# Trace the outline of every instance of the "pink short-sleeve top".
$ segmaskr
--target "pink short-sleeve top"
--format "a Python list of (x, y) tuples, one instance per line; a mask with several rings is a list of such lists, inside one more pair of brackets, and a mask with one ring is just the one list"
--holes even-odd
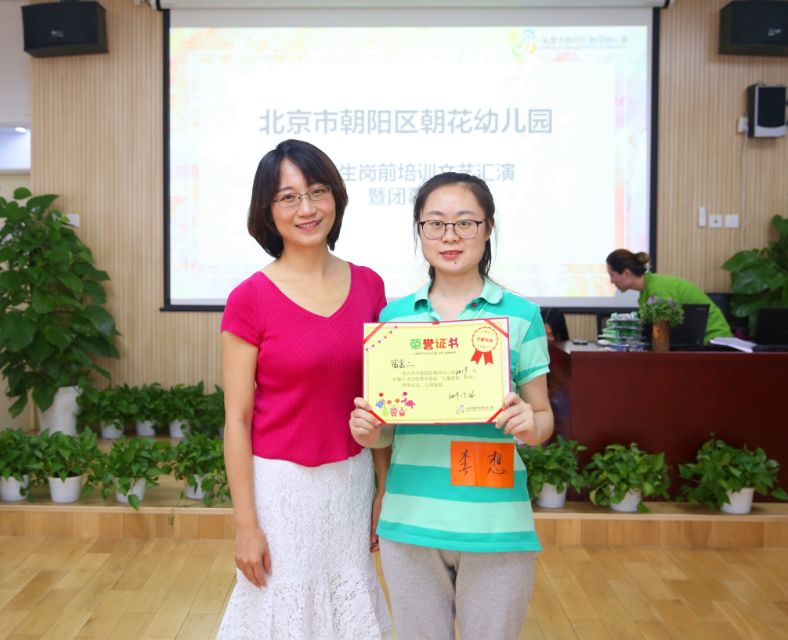
[(354, 397), (362, 395), (363, 339), (363, 323), (376, 321), (380, 310), (386, 305), (384, 285), (379, 275), (370, 269), (350, 264), (351, 284), (345, 301), (332, 315), (325, 317), (306, 310), (291, 300), (263, 272), (257, 272), (237, 286), (228, 297), (220, 329), (229, 332), (258, 348), (252, 431), (252, 449), (254, 455), (265, 458), (287, 460), (306, 466), (315, 466), (347, 459), (359, 453), (361, 448), (352, 438), (348, 424)]

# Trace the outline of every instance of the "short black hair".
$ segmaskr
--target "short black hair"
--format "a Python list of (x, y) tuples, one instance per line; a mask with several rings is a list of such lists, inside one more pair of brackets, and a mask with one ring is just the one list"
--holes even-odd
[(277, 259), (282, 255), (284, 247), (282, 238), (274, 223), (271, 208), (273, 199), (279, 189), (280, 167), (283, 160), (287, 159), (300, 169), (309, 184), (321, 183), (330, 187), (335, 203), (335, 220), (327, 238), (327, 246), (333, 250), (340, 233), (344, 212), (348, 202), (348, 197), (346, 187), (339, 171), (331, 159), (321, 150), (308, 142), (289, 139), (278, 144), (275, 148), (264, 155), (258, 165), (253, 184), (247, 223), (248, 232), (268, 254)]

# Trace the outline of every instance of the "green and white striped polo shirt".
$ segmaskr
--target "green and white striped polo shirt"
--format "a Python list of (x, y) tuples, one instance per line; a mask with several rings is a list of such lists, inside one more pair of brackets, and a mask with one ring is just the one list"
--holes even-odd
[[(452, 485), (450, 481), (450, 449), (452, 441), (513, 442), (512, 436), (504, 434), (492, 424), (464, 425), (396, 425), (391, 466), (387, 478), (382, 512), (377, 531), (380, 537), (392, 541), (442, 549), (479, 552), (540, 551), (541, 547), (536, 532), (526, 484), (526, 470), (519, 456), (515, 454), (515, 476), (513, 488), (495, 488)], [(457, 319), (462, 320), (508, 316), (510, 341), (510, 372), (513, 389), (549, 371), (549, 359), (544, 328), (537, 305), (504, 289), (487, 279), (480, 296), (469, 303)], [(381, 313), (379, 321), (428, 322), (440, 320), (429, 301), (428, 284), (415, 293), (388, 304)]]

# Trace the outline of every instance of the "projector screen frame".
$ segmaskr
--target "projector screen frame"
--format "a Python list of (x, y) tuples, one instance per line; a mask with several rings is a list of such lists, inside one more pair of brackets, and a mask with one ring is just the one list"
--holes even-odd
[[(171, 22), (170, 10), (157, 7), (163, 15), (162, 42), (163, 57), (163, 88), (162, 95), (163, 127), (163, 228), (164, 276), (163, 289), (164, 299), (159, 311), (166, 312), (223, 312), (225, 305), (200, 304), (173, 304), (171, 296), (171, 280), (170, 249), (171, 245), (170, 214), (170, 146), (169, 142), (170, 126), (170, 29)], [(651, 270), (656, 272), (658, 159), (659, 91), (659, 61), (660, 11), (670, 5), (671, 0), (667, 0), (663, 7), (655, 7), (651, 9), (650, 110), (650, 147), (648, 224), (649, 228), (649, 252), (651, 259)], [(592, 306), (550, 305), (561, 309), (564, 313), (593, 315), (597, 312), (617, 308), (626, 307), (629, 301), (611, 297), (609, 305)], [(636, 303), (632, 303), (632, 308), (636, 308)]]

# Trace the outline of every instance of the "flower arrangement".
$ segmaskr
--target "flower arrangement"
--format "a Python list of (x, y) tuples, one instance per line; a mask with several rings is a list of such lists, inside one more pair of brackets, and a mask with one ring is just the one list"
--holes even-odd
[(655, 324), (659, 322), (667, 322), (672, 326), (677, 326), (684, 320), (684, 313), (683, 306), (671, 298), (667, 297), (650, 296), (647, 300), (645, 304), (641, 305), (639, 310), (641, 319), (645, 322)]

